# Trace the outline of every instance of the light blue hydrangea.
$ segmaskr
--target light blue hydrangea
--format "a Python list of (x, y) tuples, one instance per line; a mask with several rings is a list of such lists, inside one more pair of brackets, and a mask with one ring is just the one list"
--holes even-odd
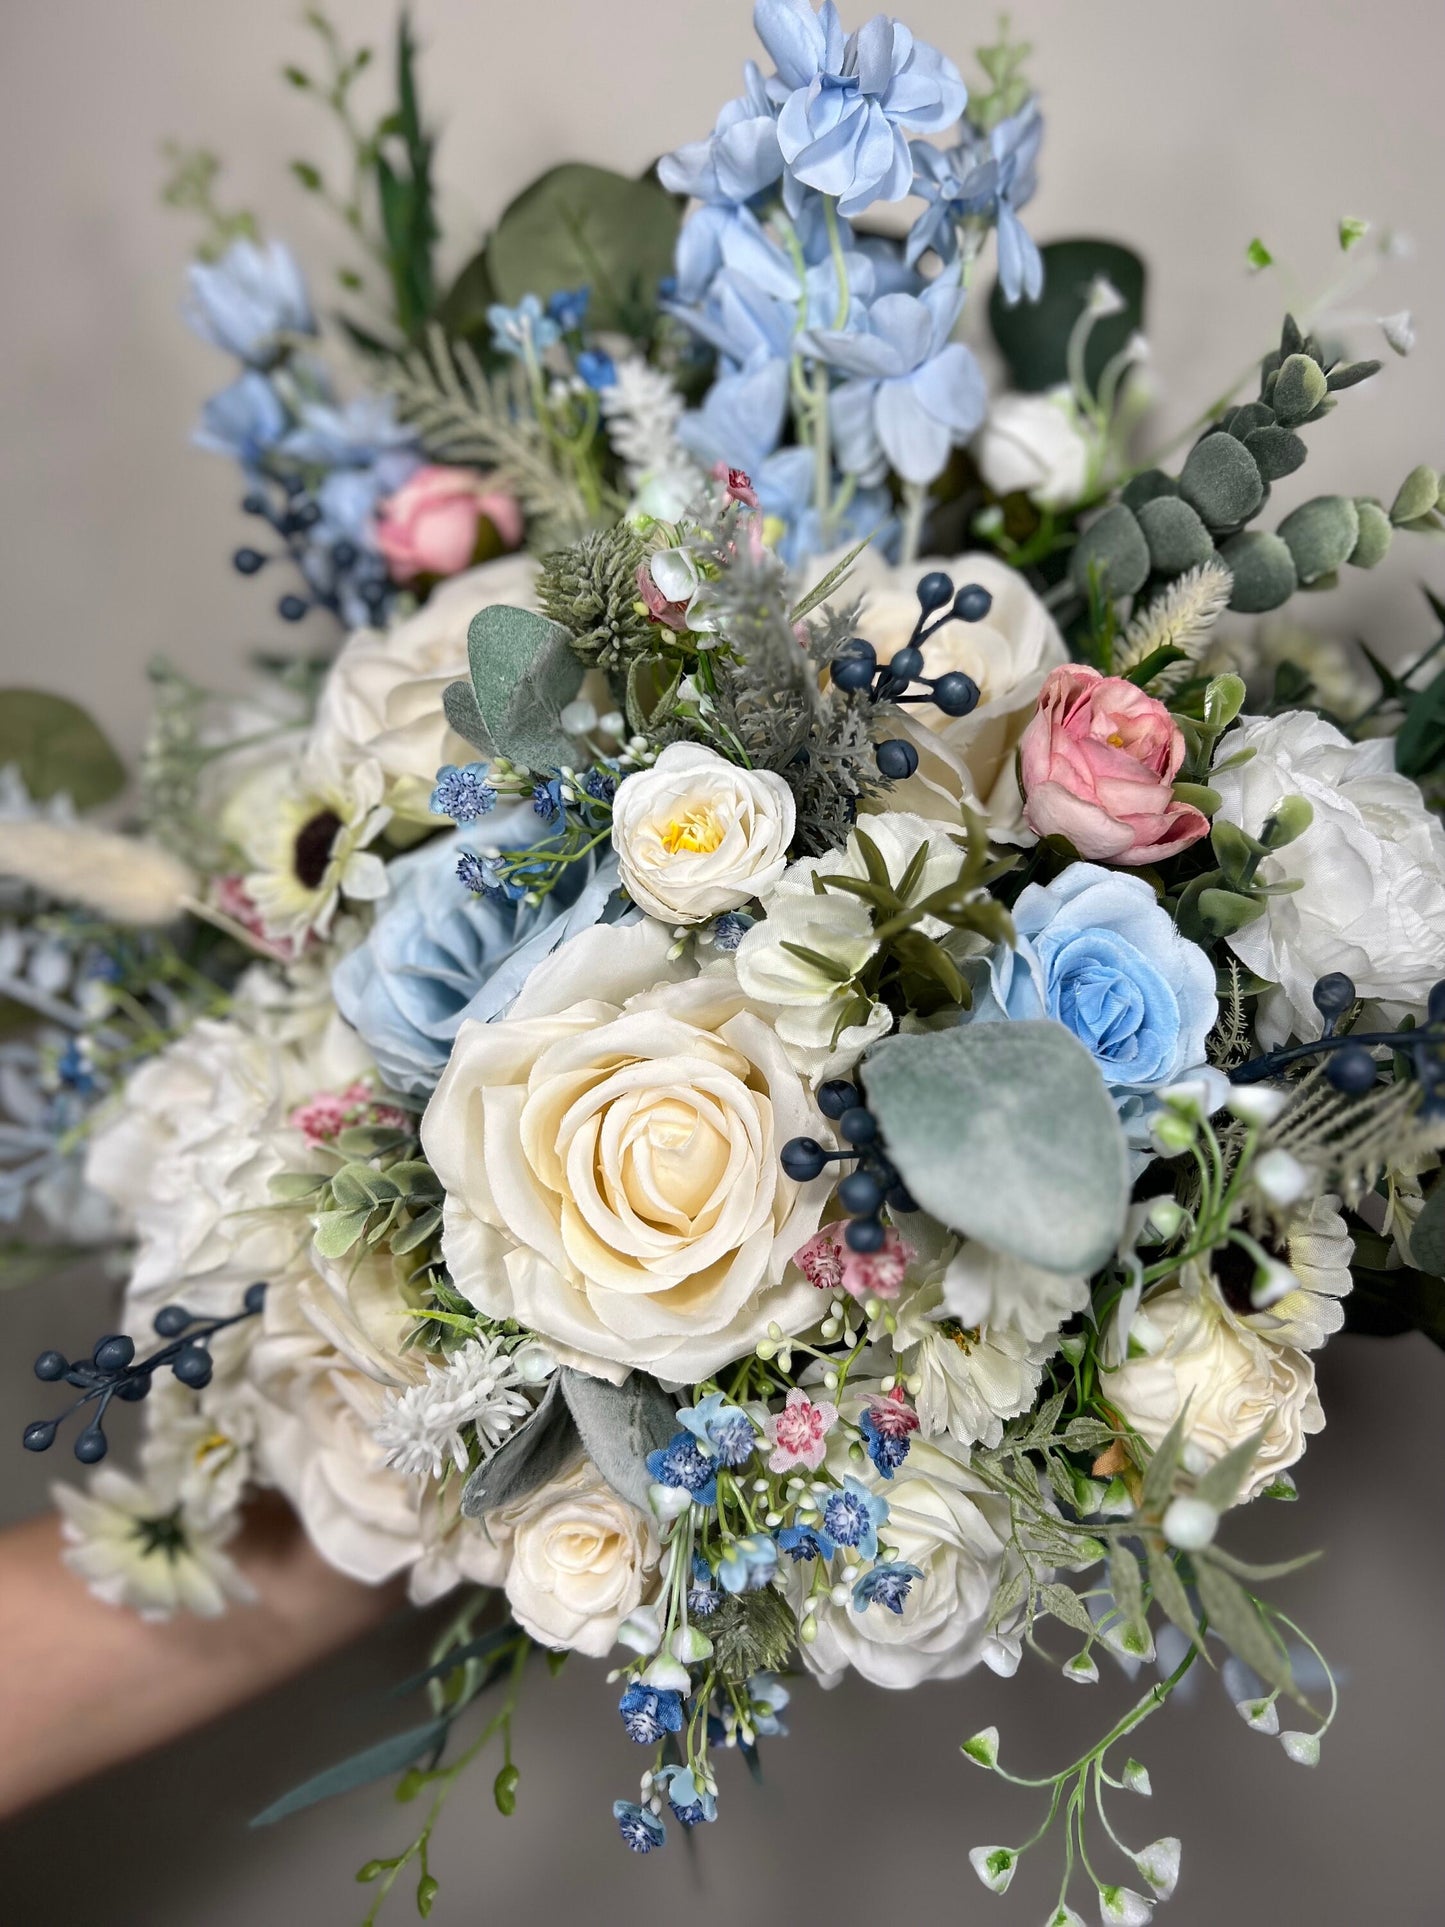
[(950, 338), (962, 310), (964, 295), (953, 276), (944, 276), (917, 295), (890, 292), (870, 303), (861, 326), (846, 331), (814, 330), (808, 339), (813, 350), (848, 377), (834, 390), (830, 404), (839, 466), (866, 482), (880, 481), (889, 465), (905, 481), (922, 485), (933, 481), (945, 468), (951, 447), (967, 440), (983, 421), (987, 406), (986, 384), (970, 350)]
[(1026, 886), (1014, 907), (1016, 947), (999, 946), (988, 956), (987, 975), (969, 1022), (1048, 1018), (1063, 1023), (1090, 1051), (1109, 1088), (1141, 1167), (1147, 1158), (1150, 1093), (1195, 1071), (1205, 1060), (1205, 1042), (1218, 1016), (1214, 969), (1204, 949), (1181, 935), (1145, 879), (1078, 862), (1049, 884)]
[(777, 66), (778, 79), (788, 91), (778, 112), (777, 141), (789, 180), (837, 199), (844, 216), (855, 216), (878, 200), (899, 201), (912, 192), (914, 168), (905, 133), (939, 133), (961, 118), (968, 95), (955, 64), (888, 16), (878, 15), (855, 33), (845, 36), (833, 0), (816, 13), (804, 0), (757, 0), (753, 24)]
[(286, 246), (274, 241), (264, 245), (239, 237), (216, 263), (194, 262), (188, 269), (189, 299), (184, 310), (186, 321), (199, 336), (254, 368), (268, 367), (285, 348), (287, 336), (315, 335), (316, 324), (301, 270)]
[[(439, 838), (391, 865), (392, 889), (366, 941), (339, 962), (333, 980), (338, 1007), (368, 1045), (387, 1083), (398, 1092), (421, 1095), (434, 1088), (463, 1020), (489, 1020), (510, 1003), (535, 965), (562, 941), (598, 921), (616, 885), (615, 860), (580, 859), (566, 868), (556, 888), (536, 907), (469, 897), (455, 876), (460, 837), (455, 834)], [(500, 844), (523, 846), (531, 842), (537, 826), (527, 803), (488, 817), (488, 831)]]
[(915, 191), (929, 201), (910, 233), (905, 254), (911, 265), (930, 249), (949, 264), (958, 252), (958, 223), (979, 216), (996, 224), (1000, 283), (1007, 303), (1038, 299), (1043, 286), (1043, 265), (1039, 250), (1018, 219), (1018, 211), (1032, 198), (1037, 186), (1037, 160), (1044, 126), (1037, 103), (1032, 100), (985, 135), (964, 124), (964, 140), (946, 151), (925, 143), (914, 143), (912, 151), (916, 169)]

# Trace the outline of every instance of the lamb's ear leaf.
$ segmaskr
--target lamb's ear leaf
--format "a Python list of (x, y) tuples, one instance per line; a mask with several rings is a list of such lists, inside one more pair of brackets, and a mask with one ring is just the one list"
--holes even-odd
[(655, 1379), (634, 1371), (620, 1387), (565, 1367), (558, 1372), (562, 1393), (586, 1451), (604, 1479), (619, 1495), (643, 1512), (648, 1512), (651, 1478), (645, 1463), (647, 1454), (664, 1447), (677, 1431), (677, 1408)]
[(461, 1513), (470, 1518), (480, 1518), (498, 1505), (519, 1499), (555, 1477), (578, 1452), (580, 1440), (561, 1390), (560, 1375), (555, 1373), (533, 1415), (469, 1476), (461, 1498)]
[(541, 773), (572, 762), (575, 752), (561, 721), (561, 710), (578, 694), (584, 667), (572, 648), (568, 630), (536, 612), (495, 604), (477, 612), (468, 630), (468, 654), (472, 690), (482, 725), (495, 752), (528, 769)]
[(953, 1230), (1049, 1271), (1088, 1275), (1109, 1260), (1122, 1233), (1129, 1194), (1128, 1148), (1112, 1101), (1091, 1055), (1061, 1024), (1046, 1021), (973, 1022), (950, 1030), (887, 1037), (874, 1046), (861, 1068), (870, 1108), (879, 1122), (889, 1157), (922, 1208)]

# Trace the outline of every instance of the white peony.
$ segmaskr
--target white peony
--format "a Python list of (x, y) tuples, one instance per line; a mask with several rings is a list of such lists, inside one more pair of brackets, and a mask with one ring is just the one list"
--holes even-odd
[(664, 749), (654, 765), (627, 778), (616, 791), (611, 837), (625, 888), (643, 911), (672, 925), (702, 922), (762, 894), (782, 876), (795, 826), (795, 804), (786, 782), (773, 772), (743, 770), (705, 746), (675, 742)]
[(920, 1570), (898, 1615), (876, 1603), (864, 1609), (825, 1601), (818, 1612), (816, 1641), (801, 1648), (807, 1666), (828, 1687), (838, 1683), (850, 1667), (878, 1686), (909, 1689), (929, 1679), (958, 1677), (983, 1662), (1000, 1675), (1011, 1676), (1019, 1663), (1021, 1646), (1015, 1621), (989, 1629), (994, 1599), (1010, 1565), (1008, 1502), (987, 1490), (969, 1470), (964, 1459), (941, 1444), (915, 1438), (907, 1458), (890, 1483), (871, 1480), (887, 1499), (890, 1512), (879, 1534), (890, 1555)]
[(1132, 1322), (1129, 1346), (1146, 1348), (1100, 1378), (1102, 1396), (1153, 1450), (1157, 1448), (1188, 1403), (1188, 1436), (1183, 1457), (1186, 1468), (1198, 1475), (1264, 1425), (1264, 1437), (1250, 1477), (1241, 1491), (1241, 1503), (1255, 1496), (1304, 1454), (1306, 1436), (1324, 1428), (1324, 1414), (1316, 1391), (1313, 1363), (1304, 1352), (1267, 1342), (1210, 1299), (1172, 1288), (1146, 1301)]
[(1291, 711), (1276, 717), (1247, 718), (1220, 743), (1222, 761), (1247, 748), (1255, 754), (1240, 767), (1216, 770), (1209, 779), (1224, 800), (1218, 815), (1256, 836), (1283, 796), (1301, 794), (1313, 806), (1313, 821), (1297, 840), (1263, 859), (1258, 872), (1261, 882), (1302, 879), (1301, 889), (1266, 899), (1264, 915), (1227, 937), (1229, 946), (1249, 970), (1280, 987), (1260, 1000), (1257, 1027), (1262, 1044), (1272, 1048), (1293, 1033), (1310, 1040), (1322, 1032), (1311, 990), (1320, 977), (1339, 970), (1349, 974), (1362, 998), (1381, 1003), (1391, 1021), (1422, 1007), (1430, 986), (1445, 973), (1445, 829), (1426, 807), (1416, 783), (1394, 772), (1391, 738), (1352, 743), (1334, 726), (1309, 712)]
[(385, 779), (388, 802), (401, 818), (429, 823), (428, 802), (439, 766), (474, 761), (477, 752), (450, 729), (441, 706), (446, 684), (468, 675), (468, 631), (472, 618), (484, 607), (501, 604), (534, 610), (537, 563), (518, 553), (486, 563), (438, 585), (421, 609), (386, 632), (363, 628), (350, 636), (329, 672), (318, 706), (309, 752), (345, 766), (368, 760), (379, 764)]
[(966, 1327), (1010, 1325), (1032, 1344), (1056, 1338), (1063, 1323), (1089, 1303), (1088, 1279), (1046, 1271), (969, 1239), (952, 1255), (943, 1278), (942, 1295), (946, 1310)]
[(587, 1458), (579, 1457), (554, 1480), (487, 1516), (485, 1531), (505, 1560), (505, 1591), (514, 1619), (541, 1644), (602, 1658), (615, 1643), (619, 1624), (651, 1593), (660, 1555), (653, 1522), (614, 1492)]
[(994, 399), (974, 450), (983, 479), (997, 495), (1025, 492), (1041, 508), (1065, 508), (1081, 501), (1089, 482), (1090, 444), (1081, 429), (1071, 390), (1066, 385), (1041, 394), (1003, 393)]
[(958, 588), (976, 582), (994, 598), (988, 617), (976, 624), (951, 619), (922, 646), (924, 676), (935, 677), (957, 670), (969, 675), (981, 691), (978, 706), (966, 717), (948, 718), (930, 704), (912, 705), (901, 728), (921, 757), (917, 773), (889, 791), (889, 805), (958, 828), (962, 802), (985, 817), (995, 838), (1016, 843), (1034, 840), (1022, 821), (1022, 801), (1015, 774), (1015, 752), (1048, 672), (1068, 659), (1064, 641), (1051, 615), (1022, 577), (988, 553), (925, 559), (905, 569), (892, 569), (871, 547), (860, 556), (845, 584), (845, 592), (863, 599), (858, 632), (873, 643), (882, 662), (907, 644), (919, 614), (915, 584), (929, 571), (945, 570)]
[(291, 1045), (234, 1018), (200, 1020), (175, 1043), (131, 1073), (91, 1138), (86, 1164), (87, 1182), (114, 1202), (137, 1242), (127, 1301), (127, 1325), (144, 1333), (158, 1305), (177, 1297), (198, 1313), (234, 1312), (246, 1284), (283, 1277), (303, 1261), (310, 1230), (296, 1214), (276, 1210), (269, 1181), (284, 1169), (304, 1169), (311, 1162), (304, 1134), (289, 1122), (291, 1110), (318, 1091), (344, 1087), (371, 1068), (356, 1035), (338, 1019)]
[(914, 1402), (925, 1438), (945, 1433), (959, 1444), (998, 1445), (1005, 1421), (1032, 1407), (1046, 1362), (1057, 1348), (1057, 1329), (1034, 1341), (1006, 1321), (968, 1326), (946, 1312), (942, 1285), (936, 1281), (907, 1291), (893, 1309), (897, 1321), (892, 1345), (907, 1379), (919, 1381)]
[(561, 1360), (618, 1381), (634, 1366), (677, 1380), (696, 1380), (752, 1349), (773, 1320), (795, 1333), (817, 1316), (816, 1294), (789, 1261), (815, 1229), (832, 1180), (796, 1186), (780, 1171), (780, 1146), (795, 1135), (826, 1136), (826, 1127), (777, 1039), (727, 971), (686, 979), (691, 966), (669, 957), (670, 933), (654, 921), (629, 926), (596, 927), (570, 940), (536, 969), (504, 1020), (464, 1024), (420, 1127), (425, 1150), (446, 1191), (443, 1249), (456, 1288), (491, 1317), (518, 1320), (548, 1340)]

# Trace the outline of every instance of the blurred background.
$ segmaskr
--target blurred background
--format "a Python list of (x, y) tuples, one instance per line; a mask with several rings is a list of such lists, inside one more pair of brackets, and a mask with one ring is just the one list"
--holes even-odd
[[(42, 684), (83, 700), (134, 753), (147, 715), (146, 661), (161, 652), (204, 682), (238, 687), (246, 650), (288, 639), (264, 586), (234, 576), (227, 558), (244, 534), (233, 470), (185, 445), (200, 404), (227, 372), (178, 320), (191, 227), (159, 204), (163, 139), (210, 146), (225, 160), (224, 195), (294, 247), (321, 298), (341, 251), (333, 224), (289, 179), (291, 158), (327, 159), (327, 130), (278, 74), (308, 50), (295, 0), (11, 0), (0, 12), (0, 138), (7, 272), (0, 322), (0, 682)], [(1174, 0), (1035, 0), (1014, 10), (1049, 123), (1030, 229), (1041, 241), (1088, 233), (1124, 239), (1147, 257), (1159, 434), (1181, 426), (1271, 343), (1284, 305), (1307, 309), (1341, 272), (1334, 225), (1347, 214), (1403, 237), (1373, 284), (1339, 302), (1352, 350), (1389, 363), (1313, 440), (1308, 488), (1390, 496), (1413, 463), (1443, 460), (1445, 264), (1438, 243), (1438, 83), (1445, 25), (1437, 0), (1215, 0), (1206, 10)], [(486, 1768), (459, 1789), (436, 1848), (441, 1921), (576, 1909), (601, 1924), (683, 1913), (694, 1924), (791, 1922), (802, 1905), (846, 1923), (895, 1916), (1042, 1921), (1054, 1903), (1052, 1849), (1030, 1856), (1002, 1904), (979, 1888), (965, 1858), (971, 1844), (1025, 1838), (1035, 1821), (1021, 1801), (959, 1758), (960, 1739), (992, 1721), (1022, 1772), (1061, 1765), (1142, 1691), (1115, 1674), (1083, 1693), (1035, 1665), (1010, 1685), (984, 1674), (895, 1701), (864, 1685), (795, 1694), (791, 1738), (768, 1747), (761, 1789), (739, 1771), (723, 1782), (724, 1831), (642, 1863), (619, 1849), (608, 1808), (637, 1772), (600, 1667), (574, 1660), (555, 1682), (538, 1673), (523, 1704), (516, 1817), (493, 1812)], [(1183, 1835), (1184, 1877), (1164, 1916), (1177, 1927), (1263, 1927), (1289, 1911), (1319, 1927), (1441, 1919), (1436, 1843), (1445, 1721), (1439, 1625), (1445, 1554), (1437, 1475), (1445, 1358), (1417, 1339), (1336, 1341), (1320, 1366), (1329, 1429), (1311, 1445), (1293, 1510), (1257, 1507), (1234, 1522), (1236, 1550), (1269, 1558), (1319, 1545), (1327, 1556), (1279, 1594), (1344, 1674), (1343, 1712), (1314, 1773), (1245, 1729), (1214, 1681), (1139, 1736), (1156, 1788), (1151, 1807), (1120, 1812), (1135, 1839)], [(281, 1789), (406, 1719), (386, 1690), (415, 1667), (430, 1628), (405, 1618), (308, 1677), (183, 1743), (74, 1791), (6, 1829), (3, 1916), (102, 1927), (355, 1922), (368, 1904), (350, 1874), (411, 1836), (384, 1787), (257, 1835), (244, 1822)], [(582, 157), (631, 171), (708, 128), (754, 47), (744, 0), (417, 1), (425, 99), (440, 130), (443, 221), (457, 266), (511, 194), (553, 161)], [(1445, 556), (1401, 541), (1380, 571), (1293, 611), (1322, 631), (1402, 659), (1434, 635), (1419, 582), (1445, 593)], [(113, 1282), (76, 1275), (0, 1299), (3, 1404), (16, 1433), (35, 1400), (28, 1362), (43, 1343), (77, 1348), (105, 1325)], [(993, 13), (943, 0), (908, 0), (907, 23), (960, 62), (996, 31)], [(0, 1517), (17, 1520), (45, 1506), (47, 1467), (17, 1451), (0, 1462)], [(387, 0), (333, 0), (345, 32), (385, 43), (393, 18)], [(1410, 308), (1422, 345), (1409, 361), (1382, 352), (1373, 317)], [(1245, 248), (1258, 235), (1280, 266), (1251, 275)], [(82, 1864), (105, 1879), (72, 1887), (67, 1871)], [(401, 1887), (388, 1918), (410, 1917)]]

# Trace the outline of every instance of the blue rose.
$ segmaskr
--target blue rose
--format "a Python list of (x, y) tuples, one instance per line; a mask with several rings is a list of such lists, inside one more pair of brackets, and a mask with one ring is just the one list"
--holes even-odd
[(970, 1021), (1052, 1018), (1064, 1024), (1093, 1055), (1136, 1150), (1148, 1147), (1149, 1094), (1204, 1064), (1206, 1040), (1218, 1017), (1214, 969), (1202, 948), (1181, 936), (1145, 879), (1078, 862), (1047, 886), (1028, 885), (1014, 907), (1017, 948), (998, 947), (988, 959), (988, 984), (977, 999)]
[[(616, 859), (581, 859), (568, 865), (556, 887), (537, 907), (473, 898), (456, 879), (460, 835), (445, 835), (391, 864), (392, 891), (366, 941), (341, 961), (332, 980), (339, 1010), (367, 1044), (389, 1086), (404, 1094), (429, 1094), (447, 1061), (456, 1033), (465, 1019), (490, 1020), (514, 999), (533, 967), (567, 938), (597, 922), (616, 885)], [(534, 841), (537, 825), (529, 802), (488, 818), (488, 835), (504, 847), (521, 847)]]

